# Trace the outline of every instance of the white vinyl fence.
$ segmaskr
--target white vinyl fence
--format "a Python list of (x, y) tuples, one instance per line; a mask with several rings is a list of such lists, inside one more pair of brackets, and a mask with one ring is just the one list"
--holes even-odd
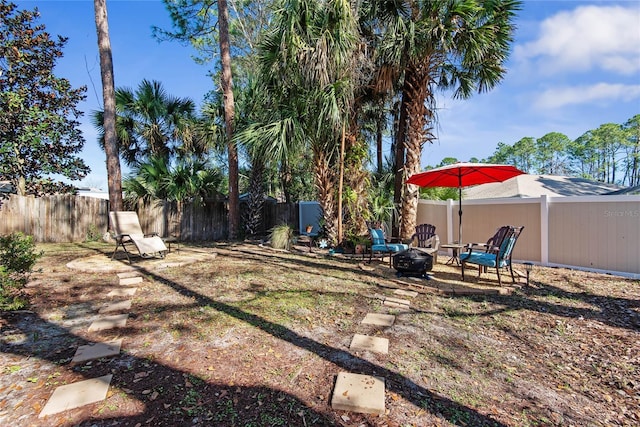
[[(537, 265), (569, 267), (611, 273), (640, 279), (640, 196), (597, 196), (551, 197), (544, 196), (540, 198), (512, 198), (473, 200), (462, 200), (463, 243), (484, 242), (502, 225), (526, 226), (514, 249), (514, 262), (530, 261)], [(458, 201), (441, 201), (419, 200), (417, 223), (434, 223), (442, 243), (456, 242), (458, 236)]]

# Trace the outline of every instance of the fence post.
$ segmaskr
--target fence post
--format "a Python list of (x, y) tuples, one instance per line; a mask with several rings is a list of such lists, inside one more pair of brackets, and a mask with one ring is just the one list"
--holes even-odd
[(549, 263), (549, 200), (547, 195), (542, 195), (540, 198), (540, 230), (541, 254), (540, 253), (541, 260), (541, 264), (546, 267)]
[(446, 211), (447, 225), (447, 242), (444, 243), (450, 243), (454, 241), (453, 227), (453, 223), (452, 219), (453, 215), (453, 202), (455, 202), (451, 199), (447, 199)]

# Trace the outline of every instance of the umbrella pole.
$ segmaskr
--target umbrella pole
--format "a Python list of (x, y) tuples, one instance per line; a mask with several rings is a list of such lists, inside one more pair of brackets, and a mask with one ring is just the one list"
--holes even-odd
[(461, 206), (462, 200), (462, 188), (463, 187), (459, 186), (459, 234), (459, 238), (458, 243), (462, 245), (462, 204)]

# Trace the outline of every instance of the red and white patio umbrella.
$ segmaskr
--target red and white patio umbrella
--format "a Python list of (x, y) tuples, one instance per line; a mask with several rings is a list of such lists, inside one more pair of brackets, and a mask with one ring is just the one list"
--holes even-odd
[(524, 172), (510, 165), (497, 164), (465, 163), (460, 162), (418, 173), (411, 176), (407, 181), (408, 184), (413, 184), (422, 187), (450, 187), (459, 189), (459, 238), (458, 242), (462, 244), (462, 188), (464, 187), (494, 182), (501, 182), (518, 175), (524, 174)]

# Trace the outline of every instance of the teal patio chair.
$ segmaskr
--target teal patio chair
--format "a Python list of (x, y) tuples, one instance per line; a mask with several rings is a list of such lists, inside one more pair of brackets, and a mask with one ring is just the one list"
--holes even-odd
[(499, 285), (502, 285), (501, 281), (500, 270), (507, 267), (509, 268), (513, 282), (516, 283), (512, 265), (512, 253), (518, 238), (525, 226), (516, 227), (512, 226), (501, 226), (494, 236), (488, 240), (486, 244), (470, 244), (467, 248), (467, 252), (461, 254), (460, 257), (463, 282), (465, 278), (465, 268), (466, 264), (477, 264), (479, 271), (478, 276), (488, 268), (496, 268)]
[(371, 228), (369, 229), (372, 241), (370, 249), (370, 257), (369, 261), (371, 263), (374, 253), (379, 253), (383, 257), (387, 254), (389, 254), (389, 258), (390, 268), (392, 265), (392, 258), (394, 254), (407, 250), (410, 247), (406, 244), (398, 243), (388, 243), (383, 229), (379, 228)]

